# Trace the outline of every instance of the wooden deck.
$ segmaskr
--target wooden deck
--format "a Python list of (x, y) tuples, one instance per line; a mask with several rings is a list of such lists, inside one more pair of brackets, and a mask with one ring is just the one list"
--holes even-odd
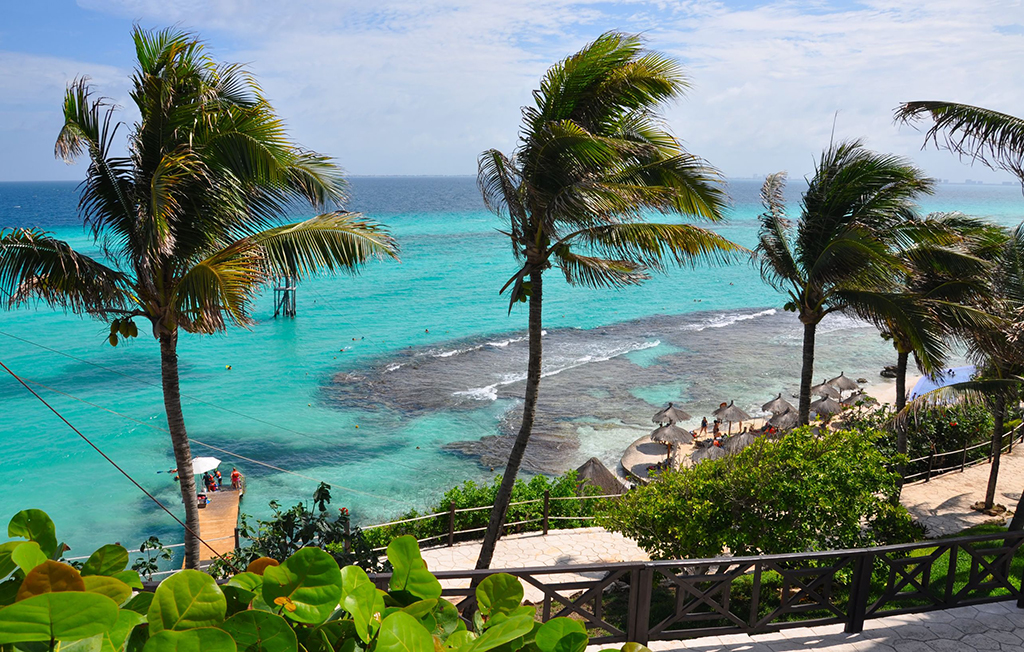
[[(235, 546), (234, 535), (238, 522), (240, 498), (244, 493), (244, 483), (241, 490), (232, 489), (227, 483), (220, 491), (208, 493), (208, 502), (206, 506), (199, 509), (200, 532), (201, 536), (218, 554), (224, 554), (233, 551)], [(215, 558), (209, 547), (200, 544), (200, 563), (207, 562)]]

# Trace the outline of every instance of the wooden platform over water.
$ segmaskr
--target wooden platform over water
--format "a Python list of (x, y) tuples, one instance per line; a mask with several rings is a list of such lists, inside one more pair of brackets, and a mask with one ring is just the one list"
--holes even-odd
[[(240, 500), (244, 492), (244, 483), (241, 489), (233, 489), (227, 484), (219, 491), (208, 493), (208, 502), (206, 506), (199, 509), (200, 535), (218, 554), (225, 554), (234, 550), (235, 544), (234, 535), (238, 522)], [(206, 545), (200, 545), (200, 563), (207, 562), (216, 557)]]

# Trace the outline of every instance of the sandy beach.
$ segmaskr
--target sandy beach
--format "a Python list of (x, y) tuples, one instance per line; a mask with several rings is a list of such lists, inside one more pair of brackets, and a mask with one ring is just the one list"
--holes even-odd
[[(880, 378), (877, 382), (863, 385), (864, 392), (879, 401), (880, 404), (894, 404), (896, 399), (896, 386), (895, 379)], [(919, 374), (912, 374), (908, 373), (906, 381), (906, 386), (908, 393), (916, 384), (923, 376)]]

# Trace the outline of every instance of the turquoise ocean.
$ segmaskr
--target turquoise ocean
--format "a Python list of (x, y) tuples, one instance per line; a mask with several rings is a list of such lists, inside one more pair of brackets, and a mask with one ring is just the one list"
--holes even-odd
[[(319, 480), (332, 484), (335, 507), (348, 506), (358, 523), (375, 522), (430, 503), (447, 488), (464, 480), (489, 481), (500, 471), (502, 453), (515, 430), (526, 363), (524, 308), (511, 312), (498, 290), (516, 269), (499, 219), (484, 210), (473, 178), (353, 178), (351, 208), (387, 225), (401, 244), (401, 262), (372, 262), (360, 275), (309, 279), (299, 285), (296, 319), (274, 319), (271, 291), (256, 305), (254, 326), (214, 336), (182, 336), (180, 358), (184, 412), (195, 455), (214, 455), (248, 475), (244, 512), (265, 517), (272, 499), (285, 506), (310, 497)], [(800, 326), (748, 262), (720, 268), (674, 269), (640, 286), (619, 291), (570, 288), (552, 270), (545, 285), (545, 371), (536, 440), (527, 457), (527, 472), (557, 473), (596, 456), (614, 469), (625, 446), (651, 428), (650, 417), (660, 404), (673, 399), (698, 419), (726, 399), (751, 412), (778, 392), (793, 393), (799, 373)], [(106, 342), (107, 325), (41, 307), (0, 312), (0, 358), (105, 452), (166, 504), (180, 507), (177, 488), (167, 470), (174, 466), (159, 390), (158, 348), (141, 323), (139, 339), (112, 349)], [(169, 544), (182, 540), (176, 525), (11, 377), (0, 376), (0, 523), (25, 506), (44, 509), (56, 519), (60, 536), (78, 552), (114, 540), (133, 546), (153, 533)], [(78, 221), (76, 183), (0, 183), (0, 227), (39, 226), (98, 256), (97, 248)], [(876, 381), (882, 365), (893, 363), (892, 348), (870, 327), (841, 315), (822, 324), (815, 376), (847, 375)], [(923, 212), (959, 210), (1011, 226), (1024, 219), (1024, 203), (1019, 186), (942, 185), (920, 205)], [(756, 242), (759, 181), (733, 180), (728, 222), (714, 226), (722, 235), (749, 247)], [(792, 183), (791, 211), (796, 214), (800, 183)]]

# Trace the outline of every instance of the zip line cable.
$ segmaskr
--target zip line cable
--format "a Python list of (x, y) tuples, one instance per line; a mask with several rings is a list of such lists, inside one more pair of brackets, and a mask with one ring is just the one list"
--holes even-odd
[(218, 552), (164, 505), (161, 501), (154, 496), (140, 484), (71, 423), (59, 412), (54, 408), (12, 370), (0, 360), (0, 366), (73, 431), (151, 500), (201, 543), (236, 572), (239, 572), (232, 562)]
[[(135, 418), (131, 416), (91, 402), (76, 396), (49, 386), (34, 380), (24, 378), (22, 382), (27, 382), (92, 407), (106, 412), (163, 433), (170, 433), (167, 429)], [(220, 447), (203, 442), (190, 436), (190, 442), (260, 466), (315, 482), (320, 483), (322, 480), (251, 458)], [(335, 484), (339, 489), (352, 493), (366, 496), (371, 498), (404, 504), (393, 499)]]

